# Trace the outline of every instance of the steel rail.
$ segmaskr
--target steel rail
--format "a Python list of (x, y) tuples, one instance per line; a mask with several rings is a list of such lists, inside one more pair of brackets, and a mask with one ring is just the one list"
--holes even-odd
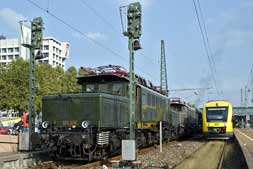
[(218, 169), (221, 169), (223, 164), (225, 152), (227, 141), (224, 141), (224, 144), (221, 156), (219, 162)]

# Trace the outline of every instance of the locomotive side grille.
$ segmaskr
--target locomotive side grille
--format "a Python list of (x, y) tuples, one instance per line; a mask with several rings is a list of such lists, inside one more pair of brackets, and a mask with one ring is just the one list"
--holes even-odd
[(106, 132), (101, 132), (97, 134), (97, 144), (100, 145), (104, 145), (109, 144), (109, 133), (111, 132), (108, 131)]

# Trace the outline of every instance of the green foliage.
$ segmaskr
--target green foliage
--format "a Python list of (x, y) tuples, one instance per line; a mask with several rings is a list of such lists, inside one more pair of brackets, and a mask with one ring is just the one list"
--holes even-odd
[[(29, 96), (29, 65), (28, 61), (26, 61), (19, 59), (12, 62), (6, 66), (0, 66), (0, 110), (14, 110), (20, 112), (20, 113), (28, 110)], [(77, 71), (75, 67), (70, 67), (66, 72), (60, 67), (54, 68), (53, 69), (51, 65), (45, 64), (36, 65), (35, 69), (36, 85), (36, 94), (35, 103), (37, 112), (41, 111), (41, 100), (42, 96), (47, 95), (54, 93), (67, 92), (80, 92), (80, 86), (76, 82)]]
[(78, 72), (77, 72), (76, 68), (72, 66), (73, 67), (69, 67), (65, 73), (65, 75), (62, 81), (63, 83), (62, 88), (63, 86), (63, 91), (72, 92), (76, 92), (81, 90), (80, 86), (79, 85), (75, 85), (77, 84), (76, 77)]

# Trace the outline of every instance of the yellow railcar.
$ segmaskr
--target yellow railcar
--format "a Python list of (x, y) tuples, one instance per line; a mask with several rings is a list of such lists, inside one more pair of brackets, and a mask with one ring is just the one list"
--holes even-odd
[(205, 104), (203, 108), (202, 115), (202, 129), (203, 133), (206, 138), (210, 139), (214, 138), (215, 139), (228, 139), (232, 137), (233, 137), (233, 132), (232, 113), (232, 104), (227, 101), (210, 101)]

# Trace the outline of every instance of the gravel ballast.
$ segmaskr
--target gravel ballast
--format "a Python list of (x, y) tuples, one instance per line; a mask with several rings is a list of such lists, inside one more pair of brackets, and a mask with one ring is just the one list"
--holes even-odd
[(163, 150), (161, 154), (159, 146), (155, 149), (147, 153), (138, 155), (138, 160), (140, 160), (142, 165), (141, 164), (142, 168), (157, 168), (161, 167), (172, 168), (181, 161), (190, 155), (201, 147), (205, 142), (196, 140), (189, 140), (185, 141), (175, 141), (163, 144)]

